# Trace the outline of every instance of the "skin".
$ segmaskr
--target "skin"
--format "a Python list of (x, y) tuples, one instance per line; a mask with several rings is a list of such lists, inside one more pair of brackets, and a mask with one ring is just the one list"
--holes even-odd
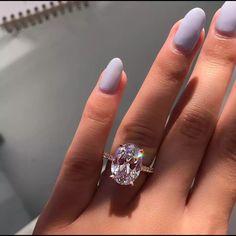
[[(183, 54), (173, 46), (173, 38), (181, 22), (174, 24), (166, 41), (154, 62), (139, 92), (124, 118), (115, 137), (111, 152), (120, 144), (129, 142), (137, 144), (145, 150), (145, 165), (151, 164), (154, 156), (158, 156), (155, 166), (155, 172), (151, 175), (142, 173), (136, 181), (134, 186), (121, 186), (117, 184), (110, 178), (110, 164), (101, 177), (102, 155), (126, 82), (126, 75), (123, 71), (118, 90), (113, 94), (105, 94), (100, 91), (97, 84), (88, 100), (77, 131), (67, 153), (53, 192), (40, 217), (33, 234), (227, 234), (229, 220), (236, 197), (236, 84), (233, 88), (222, 113), (219, 115), (223, 99), (236, 62), (236, 49), (236, 38), (220, 36), (215, 30), (215, 26), (219, 11), (213, 18), (207, 37), (204, 42), (204, 30), (201, 34), (199, 41), (191, 54)], [(192, 60), (202, 45), (201, 51), (187, 87), (182, 97), (170, 117), (167, 126), (165, 126), (170, 110), (191, 65)], [(97, 188), (97, 183), (100, 178), (100, 184)]]

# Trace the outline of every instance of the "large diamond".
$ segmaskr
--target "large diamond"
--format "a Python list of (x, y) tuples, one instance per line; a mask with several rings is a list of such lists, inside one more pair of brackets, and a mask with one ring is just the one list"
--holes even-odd
[(141, 171), (142, 161), (144, 154), (143, 150), (133, 144), (124, 144), (119, 146), (112, 161), (111, 167), (111, 171), (112, 175), (111, 176), (118, 184), (125, 185), (132, 185), (139, 175)]

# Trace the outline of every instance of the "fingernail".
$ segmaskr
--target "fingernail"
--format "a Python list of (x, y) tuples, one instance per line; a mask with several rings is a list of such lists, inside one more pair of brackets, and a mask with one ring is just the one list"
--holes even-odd
[(206, 17), (205, 12), (200, 8), (194, 8), (187, 13), (182, 21), (176, 34), (174, 38), (174, 43), (177, 49), (181, 51), (191, 52), (194, 48), (199, 39), (201, 32), (203, 29), (205, 23)]
[(110, 61), (105, 70), (100, 81), (100, 82), (99, 86), (101, 91), (107, 93), (114, 93), (117, 89), (121, 78), (121, 74), (123, 70), (123, 65), (122, 61), (118, 58), (115, 58)]
[(234, 36), (236, 33), (236, 2), (234, 1), (226, 1), (223, 5), (220, 10), (220, 14), (216, 23), (216, 29), (220, 34), (230, 36)]

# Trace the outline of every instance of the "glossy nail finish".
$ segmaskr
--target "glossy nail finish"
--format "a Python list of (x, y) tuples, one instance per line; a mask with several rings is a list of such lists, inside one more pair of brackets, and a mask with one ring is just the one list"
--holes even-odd
[(184, 52), (190, 52), (193, 50), (197, 43), (199, 39), (202, 30), (203, 30), (206, 18), (205, 12), (200, 8), (194, 8), (187, 13), (184, 18), (180, 24), (179, 28), (174, 38), (174, 43), (177, 49)]
[(234, 1), (226, 1), (223, 5), (220, 10), (220, 13), (216, 23), (216, 31), (219, 33), (223, 35), (232, 36), (236, 35), (236, 2)]
[(100, 81), (100, 82), (99, 86), (101, 91), (105, 93), (114, 93), (117, 89), (121, 78), (121, 74), (123, 70), (123, 65), (122, 61), (118, 58), (115, 58), (110, 61), (105, 70)]

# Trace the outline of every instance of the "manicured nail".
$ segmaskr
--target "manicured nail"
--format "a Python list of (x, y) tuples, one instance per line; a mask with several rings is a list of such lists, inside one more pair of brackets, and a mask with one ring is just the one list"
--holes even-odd
[(193, 50), (197, 43), (199, 39), (201, 32), (203, 29), (205, 23), (206, 17), (205, 12), (200, 8), (194, 8), (187, 13), (182, 21), (176, 34), (174, 38), (174, 43), (177, 49), (184, 52), (190, 52)]
[(115, 58), (110, 61), (105, 70), (100, 81), (100, 82), (99, 86), (102, 92), (109, 93), (114, 93), (117, 89), (121, 78), (121, 74), (123, 70), (123, 65), (122, 61), (118, 58)]
[(226, 1), (223, 5), (220, 10), (220, 14), (217, 20), (216, 25), (216, 29), (220, 34), (230, 36), (234, 36), (236, 33), (236, 2), (234, 1)]

